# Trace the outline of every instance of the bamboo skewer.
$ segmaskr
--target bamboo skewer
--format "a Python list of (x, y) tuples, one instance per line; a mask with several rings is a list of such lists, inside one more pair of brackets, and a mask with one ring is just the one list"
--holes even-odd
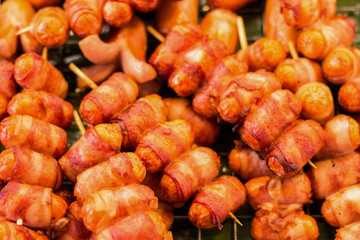
[(18, 220), (17, 218), (16, 224), (22, 226), (23, 224), (23, 220), (24, 219), (20, 218)]
[(291, 41), (289, 41), (288, 44), (289, 51), (291, 55), (292, 58), (294, 59), (298, 59), (299, 57), (294, 45), (295, 44)]
[(240, 44), (242, 50), (246, 50), (248, 46), (246, 34), (243, 18), (240, 16), (238, 16), (237, 19), (237, 25), (239, 38)]
[(46, 47), (44, 47), (42, 51), (42, 58), (45, 60), (49, 59), (48, 58), (48, 48)]
[(316, 165), (310, 160), (308, 162), (310, 166), (317, 170), (318, 169)]
[(94, 89), (98, 87), (85, 73), (74, 64), (72, 63), (70, 63), (69, 67), (77, 76), (83, 80), (88, 84), (90, 88)]
[(147, 31), (158, 40), (161, 42), (163, 42), (165, 40), (164, 36), (151, 26), (149, 24), (147, 27)]
[(73, 112), (73, 114), (75, 122), (77, 125), (82, 135), (86, 132), (86, 130), (78, 113), (75, 109)]
[(243, 225), (236, 217), (232, 212), (229, 212), (229, 216), (234, 220), (236, 220), (234, 221), (240, 225), (240, 226), (244, 226)]
[(19, 31), (16, 32), (16, 35), (21, 35), (19, 34), (25, 33), (31, 30), (32, 26), (31, 25), (29, 26), (24, 28), (19, 30)]

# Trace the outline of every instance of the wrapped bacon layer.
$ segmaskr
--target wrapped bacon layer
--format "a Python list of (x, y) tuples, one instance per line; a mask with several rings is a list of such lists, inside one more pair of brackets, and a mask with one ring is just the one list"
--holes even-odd
[(77, 175), (90, 168), (102, 162), (107, 160), (118, 151), (120, 150), (122, 141), (122, 133), (121, 129), (119, 125), (115, 123), (111, 124), (99, 124), (94, 127), (90, 127), (85, 133), (78, 141), (74, 143), (66, 153), (59, 161), (60, 166), (65, 174), (69, 180), (75, 183)]
[(4, 218), (4, 219), (0, 218), (0, 238), (6, 240), (16, 239), (17, 240), (48, 240), (48, 238), (40, 231), (36, 232), (30, 229), (12, 222), (8, 221)]
[(337, 232), (334, 240), (355, 240), (360, 238), (360, 221), (350, 224), (347, 225), (341, 228), (336, 230)]
[(144, 185), (134, 184), (100, 191), (92, 195), (84, 202), (81, 213), (85, 225), (89, 230), (93, 231), (101, 227), (107, 226), (112, 220), (123, 218), (139, 210), (156, 210), (158, 206), (158, 200), (153, 191), (148, 187)]
[(59, 188), (62, 184), (63, 174), (56, 160), (56, 159), (46, 155), (38, 153), (29, 149), (16, 146), (14, 146), (9, 149), (4, 150), (0, 155), (0, 180), (7, 181), (5, 182), (13, 181), (50, 188), (55, 190)]
[(230, 212), (232, 213), (238, 210), (246, 201), (246, 192), (243, 184), (235, 177), (223, 175), (202, 187), (196, 195), (190, 207), (189, 214), (189, 219), (197, 228), (206, 229), (217, 226), (221, 231), (223, 223)]
[(247, 4), (256, 0), (207, 0), (207, 3), (213, 8), (221, 8), (228, 9), (233, 11), (237, 11), (238, 10)]
[(14, 76), (14, 67), (13, 63), (10, 62), (5, 60), (0, 60), (0, 113), (0, 120), (2, 120), (7, 114), (7, 109), (8, 103), (11, 97), (12, 97), (16, 94), (17, 88)]
[(198, 147), (187, 151), (165, 168), (163, 172), (163, 176), (160, 182), (160, 186), (163, 197), (167, 202), (184, 202), (191, 198), (200, 187), (211, 181), (219, 174), (220, 164), (220, 160), (217, 154), (209, 148), (203, 147)]
[(13, 182), (9, 182), (0, 192), (0, 215), (5, 217), (13, 221), (17, 221), (19, 218), (23, 219), (23, 224), (26, 226), (44, 229), (49, 229), (53, 228), (57, 221), (61, 219), (66, 213), (68, 206), (62, 198), (52, 193), (52, 188), (46, 188)]
[(29, 148), (35, 151), (40, 153), (47, 154), (57, 159), (61, 157), (66, 151), (67, 147), (67, 136), (66, 132), (62, 129), (56, 126), (49, 123), (44, 122), (27, 115), (13, 115), (6, 118), (1, 122), (0, 127), (1, 142), (5, 147), (18, 146)]
[(341, 87), (338, 93), (338, 101), (341, 107), (345, 110), (352, 113), (359, 113), (360, 111), (360, 77), (357, 77), (357, 78), (349, 80), (348, 82), (341, 86)]
[(120, 153), (113, 156), (108, 160), (93, 167), (88, 169), (79, 175), (78, 175), (76, 184), (74, 190), (74, 195), (76, 196), (79, 203), (83, 203), (92, 194), (104, 189), (114, 187), (119, 187), (134, 183), (140, 184), (144, 179), (146, 174), (146, 170), (139, 158), (133, 153)]
[(21, 93), (16, 94), (10, 101), (7, 109), (9, 114), (12, 115), (18, 114), (21, 115), (29, 115), (40, 120), (53, 124), (65, 129), (71, 125), (73, 118), (73, 106), (69, 102), (65, 101), (54, 94), (43, 91), (36, 91), (28, 89), (23, 89)]

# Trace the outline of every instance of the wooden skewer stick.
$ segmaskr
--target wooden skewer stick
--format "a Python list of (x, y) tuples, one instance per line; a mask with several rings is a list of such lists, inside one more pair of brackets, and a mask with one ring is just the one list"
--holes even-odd
[(19, 30), (16, 34), (17, 35), (19, 35), (23, 33), (27, 32), (31, 30), (32, 26), (31, 25), (29, 26)]
[(299, 57), (294, 45), (295, 44), (291, 41), (289, 41), (288, 44), (289, 51), (292, 58), (294, 59), (298, 59)]
[(310, 160), (308, 162), (310, 166), (317, 170), (318, 169), (316, 165)]
[(49, 59), (48, 58), (48, 48), (46, 47), (44, 47), (42, 51), (42, 58), (45, 60)]
[(163, 42), (165, 38), (164, 37), (164, 36), (151, 26), (149, 24), (147, 27), (148, 32), (158, 40), (161, 42)]
[(242, 50), (246, 50), (248, 46), (246, 34), (243, 18), (240, 16), (238, 16), (237, 19), (237, 24), (238, 32), (241, 48)]
[(229, 212), (229, 216), (233, 219), (234, 219), (236, 223), (237, 223), (241, 226), (243, 226), (243, 225), (236, 217), (232, 212)]
[(74, 64), (72, 63), (70, 63), (69, 67), (76, 75), (87, 83), (90, 87), (90, 88), (94, 89), (98, 87), (85, 73)]
[(23, 220), (24, 219), (21, 218), (17, 219), (17, 220), (16, 224), (21, 226), (22, 224), (23, 226)]
[(86, 132), (86, 130), (78, 113), (76, 110), (74, 110), (73, 115), (74, 115), (74, 119), (82, 135)]

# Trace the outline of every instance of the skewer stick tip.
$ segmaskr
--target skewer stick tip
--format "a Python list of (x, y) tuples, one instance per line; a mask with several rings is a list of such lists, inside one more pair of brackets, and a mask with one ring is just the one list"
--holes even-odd
[(70, 63), (69, 68), (80, 78), (85, 81), (90, 88), (94, 89), (98, 87), (85, 73), (74, 64), (72, 63)]
[(74, 119), (82, 135), (86, 132), (86, 130), (78, 113), (76, 110), (74, 110), (73, 115), (74, 115)]
[(16, 32), (16, 35), (21, 35), (19, 34), (25, 33), (31, 30), (31, 26), (29, 26), (24, 28), (23, 28)]
[(147, 27), (147, 31), (158, 40), (161, 42), (163, 42), (165, 40), (164, 36), (151, 26), (149, 24)]
[(23, 220), (24, 219), (21, 218), (17, 219), (16, 224), (21, 226), (22, 224), (23, 226)]
[(310, 166), (317, 170), (318, 169), (316, 165), (310, 160), (308, 162)]
[(239, 225), (243, 227), (243, 225), (236, 217), (232, 212), (229, 212), (229, 216), (234, 220), (235, 220), (235, 222), (239, 224)]
[(42, 51), (42, 58), (45, 60), (49, 59), (48, 58), (48, 48), (46, 47), (44, 47)]
[(239, 38), (240, 44), (242, 50), (246, 50), (248, 46), (246, 34), (244, 22), (242, 17), (240, 16), (238, 16), (237, 19), (237, 25)]
[(298, 59), (299, 57), (294, 44), (292, 41), (289, 41), (288, 44), (289, 51), (292, 58), (294, 59)]

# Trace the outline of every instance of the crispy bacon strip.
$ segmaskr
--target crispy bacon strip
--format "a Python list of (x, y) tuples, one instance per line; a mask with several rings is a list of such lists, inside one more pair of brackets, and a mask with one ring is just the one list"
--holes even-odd
[(166, 167), (163, 172), (163, 176), (160, 182), (160, 186), (163, 197), (167, 202), (184, 202), (191, 198), (200, 187), (211, 181), (219, 174), (220, 164), (220, 160), (217, 154), (209, 148), (203, 147), (196, 147), (186, 152)]
[(296, 121), (281, 134), (272, 147), (266, 154), (268, 166), (274, 173), (282, 178), (293, 176), (300, 171), (303, 167), (324, 145), (323, 136), (324, 136), (324, 132), (320, 124), (313, 120), (300, 120), (302, 119)]
[(38, 153), (29, 149), (16, 146), (14, 146), (10, 149), (4, 150), (0, 155), (0, 179), (6, 182), (13, 181), (50, 188), (55, 190), (59, 188), (62, 184), (63, 174), (56, 160), (56, 159), (46, 155)]
[(81, 215), (81, 209), (82, 207), (80, 203), (76, 201), (75, 201), (69, 205), (69, 210), (67, 214), (67, 219), (68, 217), (70, 221), (66, 232), (57, 238), (59, 240), (87, 240), (91, 237), (91, 232), (84, 226), (83, 221)]
[(80, 104), (79, 111), (81, 117), (86, 123), (94, 125), (105, 122), (109, 122), (112, 116), (124, 110), (132, 103), (136, 100), (138, 93), (138, 87), (133, 79), (122, 73), (118, 72), (111, 75), (109, 79), (104, 82), (97, 88), (93, 90), (88, 94), (84, 97)]
[(312, 119), (318, 122), (323, 125), (330, 119), (334, 116), (335, 109), (334, 104), (332, 93), (330, 89), (326, 84), (319, 82), (311, 82), (305, 84), (299, 88), (296, 92), (295, 96), (301, 101), (302, 107), (301, 116), (305, 119)]
[(92, 34), (99, 34), (101, 30), (102, 26), (102, 18), (101, 14), (97, 0), (66, 0), (64, 4), (64, 9), (71, 29), (78, 37), (83, 38)]
[(321, 212), (324, 217), (326, 222), (332, 226), (338, 227), (342, 227), (346, 225), (360, 220), (360, 205), (359, 201), (360, 193), (360, 184), (356, 184), (342, 189), (339, 191), (327, 197), (323, 203), (321, 208)]
[(175, 120), (157, 124), (148, 130), (142, 137), (137, 147), (135, 152), (139, 157), (145, 166), (147, 173), (154, 173), (163, 170), (168, 164), (172, 162), (191, 147), (194, 141), (194, 133), (191, 124), (184, 120), (177, 119)]
[(288, 178), (282, 179), (276, 176), (266, 176), (250, 179), (245, 185), (248, 201), (252, 208), (258, 211), (264, 203), (283, 204), (298, 204), (303, 205), (311, 203), (311, 198), (312, 194), (311, 189), (311, 183), (309, 177), (304, 173), (302, 172)]
[(119, 151), (121, 146), (122, 140), (122, 132), (119, 125), (115, 123), (111, 124), (99, 124), (94, 127), (90, 127), (80, 139), (74, 143), (66, 153), (59, 161), (60, 166), (65, 174), (69, 180), (75, 184), (77, 175), (90, 168), (108, 159), (118, 151)]
[(335, 240), (355, 240), (360, 238), (360, 222), (354, 222), (356, 223), (349, 224), (341, 228), (336, 230), (337, 232), (335, 236)]
[(189, 219), (197, 228), (206, 229), (218, 226), (217, 227), (221, 230), (222, 228), (222, 222), (224, 222), (230, 212), (232, 213), (238, 210), (246, 201), (246, 192), (243, 184), (235, 177), (223, 175), (202, 187), (196, 195), (190, 207), (189, 214)]
[(14, 76), (16, 81), (21, 87), (36, 90), (41, 90), (53, 93), (61, 98), (65, 99), (67, 95), (68, 91), (68, 83), (64, 78), (61, 72), (57, 69), (48, 61), (44, 59), (40, 56), (32, 52), (21, 55), (16, 61), (15, 64)]
[(122, 151), (129, 151), (134, 150), (139, 143), (142, 136), (144, 132), (152, 127), (158, 123), (165, 123), (168, 110), (163, 100), (160, 96), (156, 94), (152, 94), (139, 99), (130, 106), (127, 110), (112, 117), (111, 122), (118, 122), (123, 132), (123, 136)]
[(351, 45), (354, 39), (354, 31), (355, 23), (353, 19), (338, 15), (329, 20), (328, 22), (319, 21), (311, 27), (306, 29), (302, 31), (298, 37), (297, 42), (297, 47), (299, 51), (305, 56), (311, 59), (321, 60), (325, 58), (330, 52), (330, 51), (339, 46), (348, 47)]
[(216, 121), (207, 119), (197, 114), (193, 109), (191, 105), (191, 101), (187, 99), (181, 98), (166, 98), (165, 102), (169, 109), (169, 113), (167, 119), (170, 121), (177, 119), (182, 119), (186, 121), (191, 124), (194, 132), (195, 138), (194, 142), (201, 146), (208, 146), (214, 144), (220, 132), (220, 127)]
[(266, 152), (280, 135), (286, 127), (287, 127), (298, 118), (301, 111), (301, 103), (289, 90), (277, 90), (265, 99), (260, 105), (249, 112), (245, 119), (243, 126), (239, 132), (242, 140), (250, 146), (253, 150)]
[(138, 211), (127, 217), (122, 219), (118, 219), (107, 226), (97, 230), (92, 236), (90, 240), (98, 240), (105, 239), (109, 240), (124, 239), (130, 240), (143, 239), (152, 239), (156, 240), (169, 239), (165, 237), (168, 233), (160, 215), (153, 211)]
[(269, 96), (273, 92), (277, 90), (281, 89), (281, 85), (279, 81), (274, 74), (263, 69), (262, 69), (253, 73), (253, 72), (240, 75), (230, 81), (227, 87), (222, 96), (217, 109), (221, 118), (225, 121), (231, 123), (237, 123), (242, 122), (250, 110), (253, 104), (262, 100)]
[(347, 82), (343, 85), (341, 87), (338, 93), (338, 101), (341, 107), (345, 110), (352, 113), (359, 113), (360, 111), (360, 77), (359, 77), (352, 79)]
[(216, 118), (217, 114), (217, 109), (222, 96), (226, 90), (230, 82), (237, 76), (248, 71), (248, 66), (245, 61), (242, 60), (240, 55), (241, 51), (237, 53), (226, 57), (219, 61), (211, 72), (205, 83), (203, 85), (196, 93), (193, 99), (193, 103), (192, 104), (195, 111), (202, 116), (212, 119)]
[(300, 58), (296, 59), (287, 59), (279, 64), (276, 68), (274, 72), (280, 81), (284, 89), (287, 89), (295, 93), (300, 87), (309, 82), (325, 82), (323, 76), (322, 72), (321, 67), (317, 62), (310, 60), (306, 58)]
[(16, 239), (17, 240), (48, 240), (48, 238), (42, 233), (44, 232), (38, 231), (36, 232), (28, 228), (9, 221), (8, 221), (4, 218), (5, 219), (0, 219), (0, 238), (6, 240)]
[(326, 56), (323, 62), (322, 67), (323, 72), (326, 79), (330, 82), (334, 84), (342, 84), (356, 78), (360, 76), (360, 51), (356, 48), (336, 47)]
[(104, 189), (114, 187), (119, 187), (134, 183), (140, 184), (145, 177), (146, 173), (146, 170), (139, 158), (133, 153), (119, 153), (109, 158), (109, 160), (101, 163), (95, 166), (90, 168), (78, 175), (76, 184), (74, 188), (74, 195), (77, 197), (77, 201), (81, 204), (90, 197), (90, 195)]
[(256, 240), (264, 240), (271, 239), (275, 240), (286, 239), (301, 239), (314, 240), (318, 239), (319, 235), (319, 231), (316, 220), (312, 217), (308, 215), (306, 215), (299, 205), (281, 205), (279, 206), (270, 204), (266, 204), (262, 209), (256, 212), (251, 224), (251, 233), (252, 237)]
[(312, 187), (313, 192), (316, 199), (322, 199), (338, 191), (343, 188), (360, 182), (360, 155), (358, 152), (354, 152), (341, 157), (332, 158), (316, 162), (315, 165), (318, 168), (316, 169), (311, 168), (307, 173), (311, 181)]
[(157, 30), (164, 35), (168, 34), (174, 26), (183, 24), (188, 23), (196, 24), (198, 19), (198, 14), (199, 0), (186, 0), (178, 1), (166, 0), (161, 2), (156, 12), (156, 19), (155, 25)]
[(84, 202), (81, 213), (85, 225), (89, 230), (94, 231), (99, 228), (106, 226), (114, 219), (120, 219), (130, 215), (139, 210), (156, 210), (158, 206), (158, 200), (153, 191), (148, 187), (144, 185), (134, 184), (125, 186), (107, 189), (108, 190), (102, 190), (92, 195)]
[(341, 114), (334, 117), (327, 122), (324, 127), (324, 146), (316, 155), (316, 159), (324, 159), (334, 157), (342, 156), (352, 152), (359, 146), (360, 142), (360, 127), (357, 121), (349, 116)]
[(13, 221), (17, 221), (19, 218), (23, 219), (23, 224), (26, 226), (44, 229), (51, 229), (56, 222), (65, 215), (68, 207), (65, 201), (60, 197), (52, 193), (52, 188), (46, 188), (13, 182), (9, 182), (2, 190), (0, 193), (0, 214)]
[(10, 101), (7, 109), (9, 114), (12, 115), (18, 114), (21, 115), (29, 115), (40, 120), (53, 124), (65, 129), (69, 127), (73, 119), (73, 107), (70, 102), (65, 101), (54, 94), (43, 91), (36, 91), (28, 89), (23, 89), (21, 93), (16, 94)]
[(10, 62), (5, 60), (0, 60), (0, 113), (0, 120), (2, 120), (6, 115), (7, 117), (7, 109), (8, 103), (11, 97), (12, 97), (16, 94), (17, 90), (17, 88), (14, 76), (14, 67), (13, 63)]
[(270, 176), (274, 174), (271, 171), (267, 166), (266, 161), (259, 156), (258, 153), (249, 148), (242, 148), (234, 147), (231, 151), (228, 157), (229, 161), (229, 166), (231, 170), (241, 177), (242, 180), (246, 181), (255, 178), (263, 176)]
[(57, 159), (61, 157), (66, 151), (68, 142), (66, 132), (62, 129), (54, 125), (39, 120), (27, 115), (13, 115), (6, 118), (1, 122), (0, 126), (0, 130), (1, 142), (5, 147), (18, 146), (29, 148), (40, 153), (47, 154)]

